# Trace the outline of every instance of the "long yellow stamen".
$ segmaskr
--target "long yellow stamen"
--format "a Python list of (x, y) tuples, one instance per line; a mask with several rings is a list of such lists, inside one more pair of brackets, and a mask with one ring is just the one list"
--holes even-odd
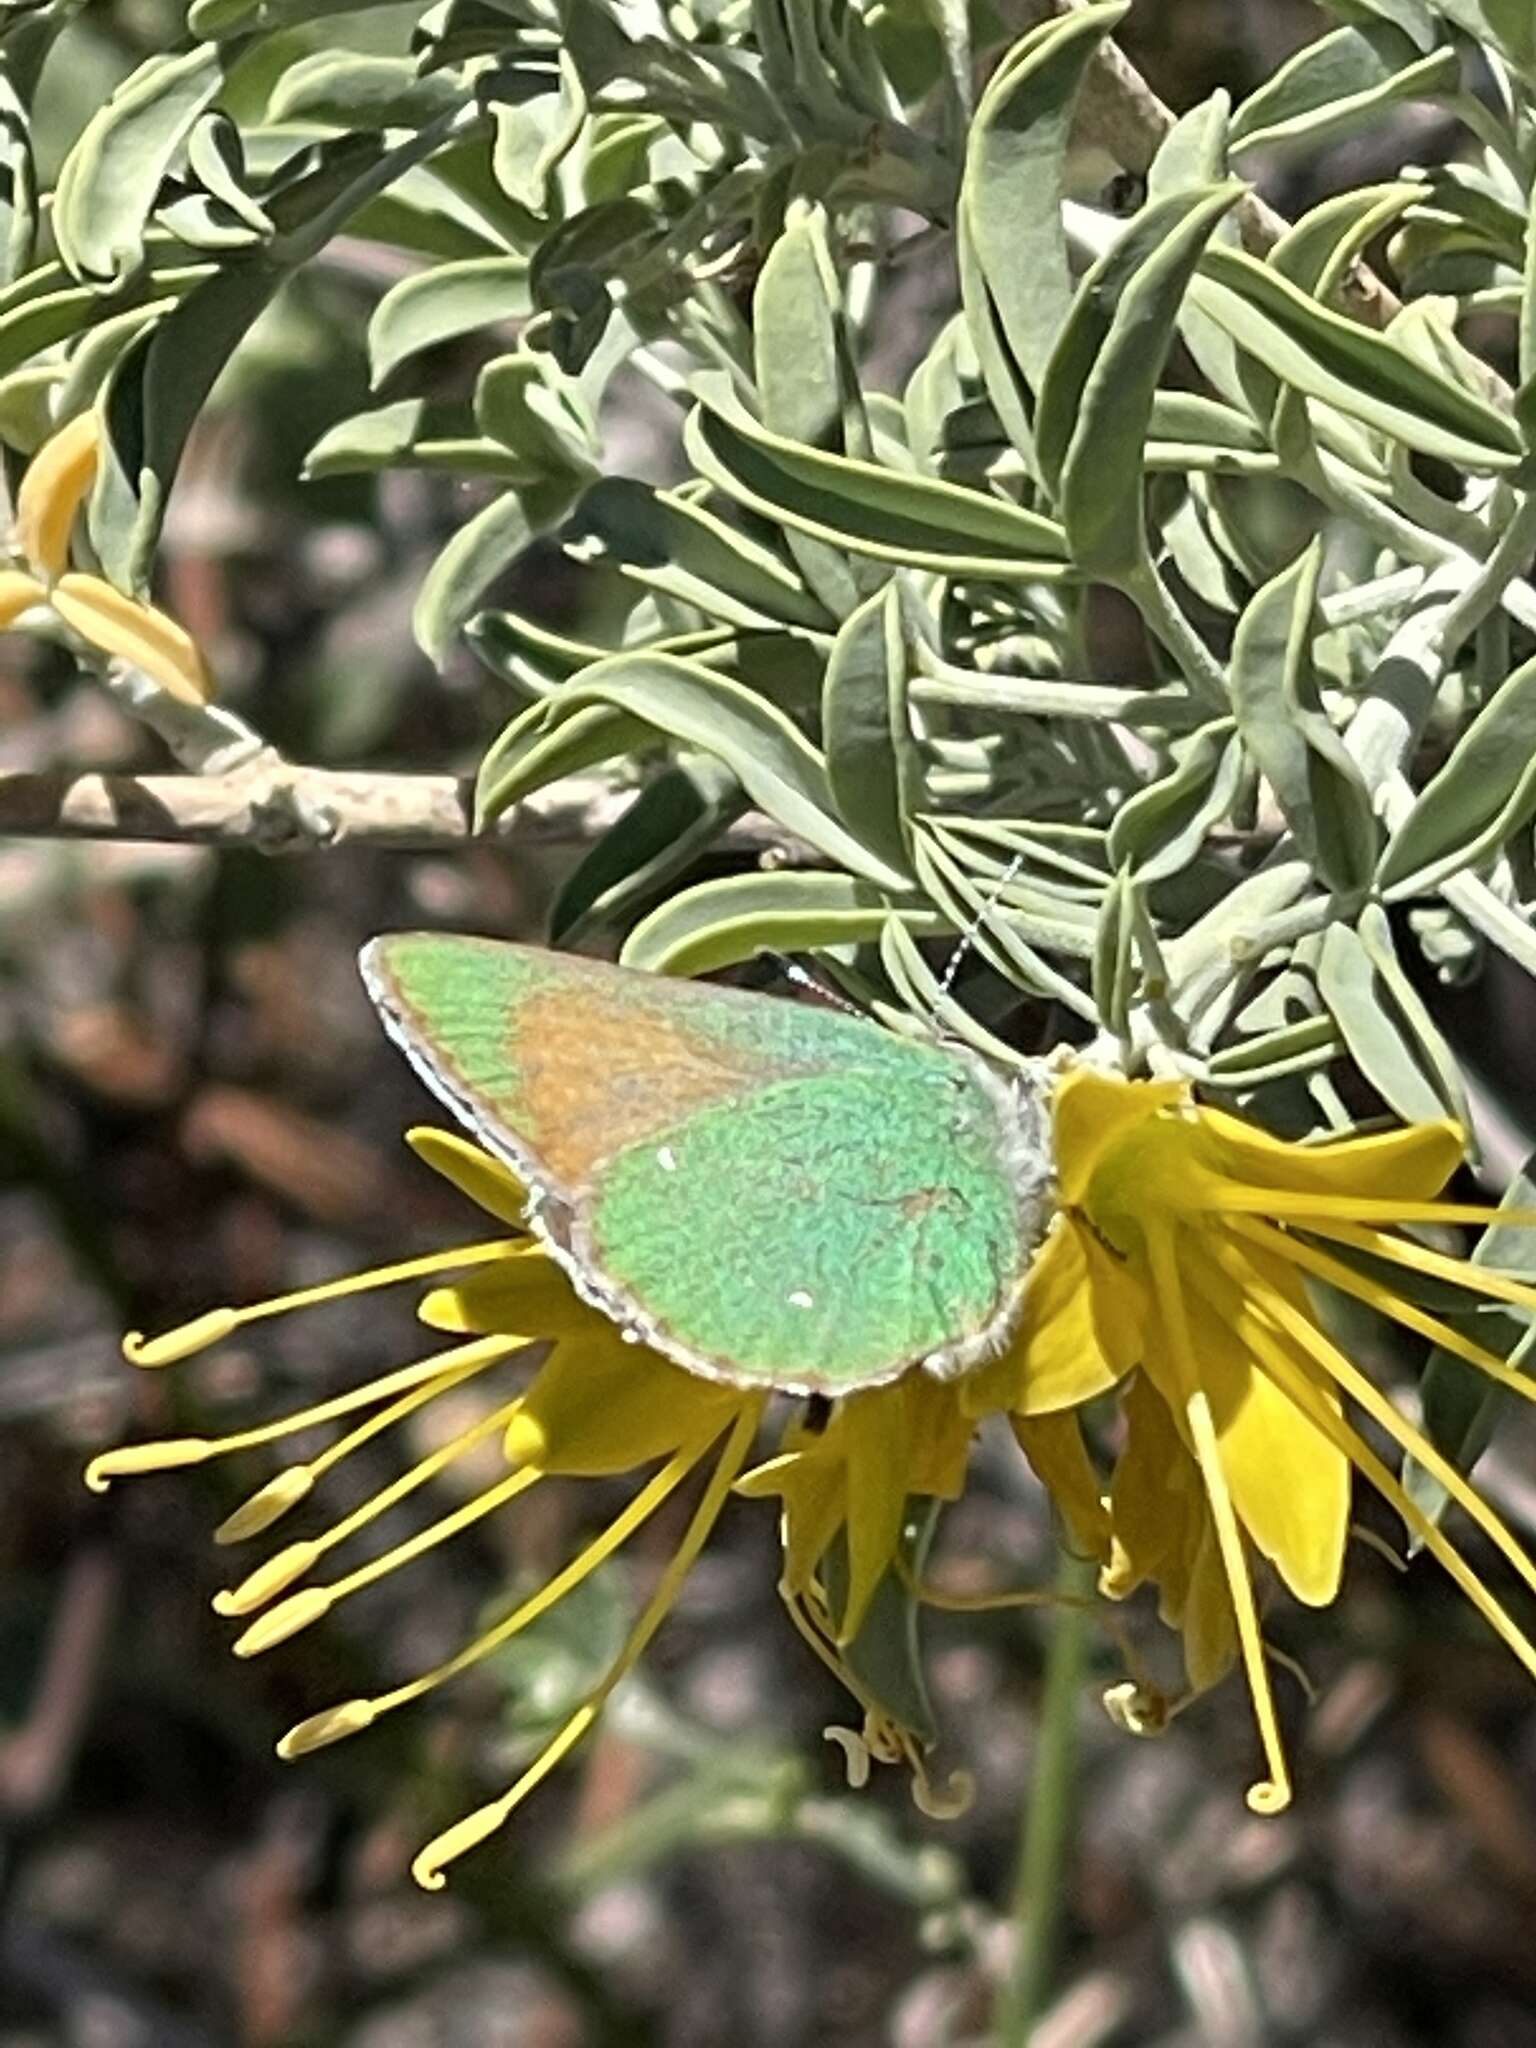
[(404, 1391), (440, 1377), (443, 1371), (473, 1362), (489, 1364), (521, 1348), (524, 1340), (489, 1336), (413, 1363), (370, 1383), (269, 1424), (217, 1438), (189, 1438), (118, 1447), (97, 1456), (86, 1468), (85, 1483), (93, 1492), (104, 1492), (116, 1477), (194, 1465), (241, 1450), (259, 1447), (385, 1401)]
[(540, 1255), (525, 1238), (503, 1238), (430, 1254), (389, 1266), (349, 1275), (242, 1308), (222, 1307), (209, 1310), (188, 1323), (153, 1339), (131, 1331), (123, 1339), (122, 1352), (129, 1362), (142, 1368), (159, 1368), (173, 1364), (227, 1338), (234, 1330), (273, 1316), (450, 1269), (487, 1263), (503, 1257)]
[(311, 1491), (320, 1478), (372, 1439), (384, 1433), (422, 1407), (462, 1385), (497, 1362), (494, 1358), (482, 1357), (427, 1380), (344, 1435), (305, 1464), (291, 1466), (274, 1476), (217, 1527), (213, 1540), (222, 1546), (243, 1542), (269, 1529)]
[(1202, 1205), (1225, 1213), (1255, 1213), (1284, 1220), (1311, 1221), (1346, 1219), (1363, 1224), (1449, 1223), (1494, 1224), (1536, 1228), (1536, 1211), (1440, 1200), (1410, 1201), (1310, 1193), (1231, 1180), (1210, 1174), (1207, 1178), (1210, 1200)]
[(1230, 1229), (1263, 1245), (1265, 1249), (1368, 1305), (1381, 1314), (1430, 1339), (1524, 1399), (1536, 1402), (1536, 1383), (1450, 1325), (1319, 1248), (1262, 1222), (1233, 1218)]
[[(1217, 1247), (1218, 1261), (1252, 1302), (1255, 1278), (1262, 1288), (1261, 1313), (1299, 1343), (1368, 1416), (1424, 1467), (1478, 1526), (1534, 1593), (1536, 1589), (1536, 1563), (1463, 1475), (1327, 1337), (1311, 1320), (1270, 1286), (1232, 1249)], [(1275, 1232), (1282, 1248), (1289, 1240)], [(1244, 1226), (1244, 1235), (1258, 1235)]]
[(1353, 1428), (1324, 1399), (1278, 1344), (1271, 1343), (1260, 1329), (1253, 1332), (1253, 1348), (1264, 1370), (1343, 1452), (1438, 1561), (1485, 1620), (1532, 1676), (1536, 1678), (1536, 1649), (1432, 1519), (1412, 1500), (1392, 1473)]
[(253, 1622), (233, 1644), (235, 1655), (248, 1658), (275, 1646), (328, 1613), (344, 1598), (409, 1563), (511, 1501), (545, 1476), (536, 1468), (526, 1468), (511, 1475), (400, 1544), (341, 1579), (291, 1594)]
[(1444, 1254), (1411, 1240), (1338, 1219), (1311, 1225), (1317, 1234), (1373, 1254), (1432, 1278), (1448, 1281), (1479, 1295), (1530, 1311), (1536, 1310), (1536, 1288), (1492, 1267), (1475, 1265), (1472, 1261)]
[(1220, 1452), (1219, 1440), (1188, 1324), (1174, 1244), (1165, 1225), (1147, 1229), (1146, 1242), (1160, 1316), (1164, 1322), (1179, 1379), (1192, 1442), (1201, 1473), (1232, 1601), (1246, 1677), (1270, 1776), (1250, 1786), (1246, 1796), (1250, 1810), (1267, 1816), (1281, 1812), (1291, 1801), (1290, 1779), (1269, 1681), (1264, 1645), (1241, 1530), (1230, 1496)]
[(413, 1861), (412, 1874), (426, 1890), (440, 1889), (444, 1883), (444, 1866), (500, 1828), (519, 1804), (585, 1735), (614, 1689), (632, 1669), (671, 1608), (683, 1580), (703, 1548), (751, 1448), (767, 1398), (765, 1394), (751, 1398), (740, 1411), (683, 1538), (618, 1657), (594, 1693), (577, 1709), (507, 1794), (475, 1811), (427, 1845)]
[(213, 1601), (214, 1609), (224, 1616), (244, 1616), (265, 1605), (312, 1569), (322, 1557), (415, 1492), (477, 1446), (503, 1430), (519, 1404), (515, 1400), (502, 1405), (426, 1456), (319, 1536), (289, 1544), (253, 1570), (238, 1587), (216, 1594)]
[(390, 1692), (370, 1700), (352, 1700), (308, 1718), (291, 1729), (278, 1744), (278, 1753), (287, 1760), (372, 1725), (380, 1716), (414, 1700), (480, 1662), (541, 1617), (611, 1557), (665, 1501), (697, 1463), (708, 1443), (694, 1440), (676, 1454), (641, 1489), (612, 1523), (541, 1589), (445, 1661)]

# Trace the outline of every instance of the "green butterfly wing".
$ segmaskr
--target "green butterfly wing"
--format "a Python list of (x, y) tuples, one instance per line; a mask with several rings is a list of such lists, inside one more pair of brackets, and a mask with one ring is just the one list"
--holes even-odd
[(647, 1342), (690, 1369), (737, 1384), (840, 1393), (890, 1380), (915, 1364), (952, 1372), (988, 1354), (1012, 1326), (1024, 1270), (1043, 1223), (1043, 1099), (1026, 1087), (1017, 1099), (968, 1055), (898, 1038), (859, 1018), (769, 997), (656, 977), (512, 944), (443, 935), (399, 935), (365, 948), (362, 970), (387, 1025), (429, 1085), (531, 1188), (530, 1221), (585, 1295)]

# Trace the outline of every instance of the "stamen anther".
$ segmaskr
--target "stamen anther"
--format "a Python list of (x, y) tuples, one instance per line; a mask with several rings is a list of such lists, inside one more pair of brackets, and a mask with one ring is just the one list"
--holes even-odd
[(315, 1587), (294, 1594), (254, 1622), (233, 1644), (234, 1654), (243, 1658), (256, 1655), (279, 1644), (320, 1618), (329, 1611), (334, 1599), (332, 1588)]
[(223, 1521), (214, 1532), (214, 1540), (221, 1545), (235, 1544), (265, 1532), (309, 1494), (314, 1484), (314, 1476), (309, 1466), (300, 1465), (288, 1468), (277, 1474)]
[(236, 1588), (219, 1592), (212, 1601), (215, 1611), (226, 1617), (243, 1616), (265, 1605), (306, 1573), (323, 1553), (323, 1545), (317, 1541), (306, 1540), (290, 1544), (257, 1567)]
[(155, 1338), (147, 1338), (140, 1332), (128, 1332), (122, 1340), (122, 1352), (129, 1363), (141, 1368), (161, 1368), (178, 1362), (228, 1337), (239, 1325), (241, 1319), (238, 1312), (227, 1306), (208, 1311), (180, 1327)]
[(371, 1726), (376, 1717), (375, 1705), (367, 1699), (354, 1699), (314, 1714), (287, 1731), (277, 1745), (277, 1754), (285, 1760), (291, 1760), (344, 1739)]

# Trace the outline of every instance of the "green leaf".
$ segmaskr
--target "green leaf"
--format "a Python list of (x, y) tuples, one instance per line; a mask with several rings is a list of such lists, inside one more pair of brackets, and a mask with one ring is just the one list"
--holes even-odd
[[(841, 294), (822, 209), (793, 201), (759, 278), (753, 301), (754, 364), (764, 426), (789, 442), (868, 460), (872, 452), (870, 432), (843, 318)], [(844, 552), (791, 529), (786, 541), (806, 580), (834, 618), (847, 616), (877, 573), (864, 564), (852, 569)]]
[(504, 444), (475, 436), (463, 407), (436, 405), (418, 397), (371, 409), (337, 423), (318, 439), (306, 455), (301, 472), (306, 481), (401, 466), (490, 477), (525, 484), (539, 480), (539, 467), (518, 460)]
[(135, 300), (169, 298), (185, 294), (214, 276), (212, 265), (200, 264), (151, 274), (123, 293), (105, 293), (92, 286), (77, 286), (36, 296), (21, 297), (9, 305), (0, 300), (0, 375), (7, 374), (43, 350), (68, 341), (118, 314)]
[(311, 122), (346, 129), (412, 127), (434, 120), (465, 101), (464, 90), (448, 73), (420, 74), (413, 59), (341, 49), (319, 50), (289, 66), (273, 90), (267, 114), (271, 122)]
[(674, 740), (714, 755), (734, 772), (754, 804), (783, 826), (853, 873), (899, 892), (910, 886), (906, 876), (839, 823), (823, 758), (781, 712), (746, 688), (691, 661), (647, 654), (618, 655), (592, 665), (539, 707), (552, 722), (597, 705), (620, 711)]
[(822, 735), (831, 794), (840, 817), (895, 867), (905, 869), (910, 861), (910, 817), (923, 799), (923, 768), (912, 726), (908, 695), (910, 676), (900, 590), (893, 582), (851, 614), (839, 631), (826, 667), (822, 701)]
[(1237, 250), (1212, 245), (1190, 290), (1190, 301), (1217, 321), (1244, 350), (1290, 385), (1414, 449), (1477, 473), (1513, 468), (1520, 459), (1520, 437), (1513, 423), (1489, 404), (1416, 363), (1389, 339), (1321, 306), (1266, 265)]
[(1234, 152), (1305, 141), (1313, 148), (1370, 125), (1394, 104), (1455, 92), (1460, 82), (1460, 58), (1449, 44), (1422, 55), (1407, 35), (1385, 22), (1358, 28), (1343, 27), (1306, 44), (1236, 110), (1230, 141)]
[(1145, 555), (1142, 470), (1153, 401), (1187, 286), (1211, 232), (1244, 190), (1229, 184), (1177, 193), (1144, 208), (1127, 233), (1096, 263), (1083, 281), (1046, 371), (1036, 421), (1037, 456), (1043, 476), (1057, 492), (1073, 558), (1086, 573), (1112, 578), (1129, 573)]
[(693, 606), (713, 619), (748, 628), (792, 624), (825, 631), (829, 624), (825, 611), (780, 557), (684, 497), (658, 492), (634, 479), (613, 477), (600, 480), (587, 491), (578, 510), (572, 541), (596, 540), (631, 580)]
[(407, 357), (461, 335), (526, 318), (531, 310), (527, 260), (519, 256), (484, 256), (443, 264), (397, 283), (380, 299), (369, 322), (367, 337), (371, 379), (376, 388)]
[(476, 830), (495, 822), (523, 796), (617, 757), (643, 755), (652, 736), (644, 723), (608, 705), (590, 705), (562, 714), (551, 699), (540, 699), (524, 709), (501, 731), (482, 759), (476, 781)]
[(534, 538), (551, 530), (567, 515), (579, 491), (579, 479), (545, 478), (533, 485), (510, 488), (491, 501), (459, 529), (437, 557), (422, 583), (412, 614), (412, 629), (418, 643), (434, 665), (443, 666), (453, 651), (461, 628), (480, 604), (488, 585), (511, 565)]
[(1221, 719), (1202, 728), (1181, 745), (1174, 771), (1139, 791), (1119, 808), (1108, 835), (1108, 855), (1117, 868), (1131, 867), (1138, 882), (1148, 884), (1177, 874), (1197, 857), (1211, 828), (1229, 815), (1242, 771), (1242, 749), (1230, 720)]
[(150, 56), (91, 118), (70, 151), (58, 175), (52, 214), (53, 233), (62, 259), (77, 277), (117, 282), (134, 272), (143, 262), (143, 234), (164, 178), (193, 126), (221, 88), (234, 46), (202, 44), (183, 54)]
[(588, 849), (558, 896), (549, 921), (551, 942), (570, 944), (592, 927), (622, 922), (641, 905), (659, 895), (707, 851), (722, 829), (744, 806), (739, 784), (727, 768), (708, 756), (696, 756), (667, 767), (644, 786), (623, 815)]
[(699, 472), (741, 502), (795, 530), (880, 560), (948, 573), (1030, 582), (1065, 575), (1065, 535), (1053, 522), (982, 492), (822, 452), (769, 433), (745, 412), (723, 379), (707, 375), (696, 380), (700, 402), (688, 420), (685, 445)]
[(1369, 884), (1377, 853), (1378, 836), (1371, 799), (1359, 769), (1324, 714), (1312, 661), (1312, 641), (1321, 628), (1316, 606), (1323, 545), (1316, 541), (1296, 562), (1257, 592), (1238, 623), (1229, 670), (1233, 708), (1243, 745), (1269, 783), (1292, 833), (1329, 887), (1346, 896), (1358, 896)]
[(0, 287), (9, 286), (33, 263), (39, 218), (38, 198), (28, 111), (9, 70), (0, 70)]
[(539, 218), (549, 209), (551, 178), (578, 140), (587, 121), (588, 103), (579, 72), (567, 49), (558, 52), (559, 78), (558, 97), (545, 102), (496, 105), (493, 110), (494, 134), (492, 165), (497, 182), (509, 198)]
[(1433, 1121), (1445, 1116), (1446, 1106), (1424, 1072), (1393, 1012), (1370, 955), (1357, 933), (1343, 923), (1332, 924), (1323, 937), (1318, 966), (1318, 988), (1352, 1060), (1364, 1077), (1405, 1123)]
[(1388, 900), (1425, 893), (1460, 871), (1488, 861), (1536, 815), (1536, 659), (1510, 673), (1459, 738), (1444, 766), (1432, 777), (1390, 839), (1377, 873), (1377, 885)]
[(874, 885), (846, 875), (812, 871), (747, 874), (699, 884), (674, 896), (634, 927), (620, 955), (624, 964), (649, 971), (681, 975), (705, 974), (748, 960), (767, 950), (797, 952), (875, 941), (893, 914), (918, 933), (932, 934), (945, 929), (942, 919), (922, 906), (893, 906)]
[(1129, 11), (1123, 0), (1112, 0), (1042, 24), (1019, 42), (993, 73), (970, 128), (956, 227), (965, 316), (993, 405), (1014, 444), (1027, 454), (1033, 444), (1029, 414), (1072, 304), (1072, 283), (1061, 219), (1061, 205), (1076, 102), (1084, 71), (1103, 40)]
[[(880, 1580), (856, 1633), (839, 1653), (863, 1692), (925, 1749), (937, 1739), (937, 1728), (923, 1670), (920, 1636), (922, 1604), (911, 1588), (920, 1583), (941, 1505), (937, 1501), (914, 1496), (908, 1499), (901, 1546), (902, 1574), (889, 1568)], [(845, 1610), (850, 1580), (846, 1532), (841, 1530), (820, 1562), (831, 1614), (839, 1617)]]
[[(1433, 1445), (1460, 1473), (1469, 1473), (1491, 1441), (1497, 1421), (1514, 1396), (1455, 1354), (1437, 1346), (1431, 1351), (1420, 1380), (1423, 1431)], [(1480, 1309), (1461, 1313), (1446, 1311), (1443, 1318), (1466, 1336), (1522, 1371), (1528, 1371), (1536, 1338), (1536, 1327), (1521, 1311)], [(1492, 1222), (1469, 1255), (1472, 1263), (1536, 1283), (1536, 1239), (1528, 1225)], [(1444, 1488), (1414, 1458), (1405, 1460), (1403, 1482), (1407, 1494), (1432, 1522), (1439, 1523), (1450, 1500)], [(1536, 1206), (1536, 1158), (1528, 1158), (1503, 1193), (1500, 1208), (1529, 1211)], [(1410, 1551), (1418, 1550), (1422, 1541), (1410, 1530)]]

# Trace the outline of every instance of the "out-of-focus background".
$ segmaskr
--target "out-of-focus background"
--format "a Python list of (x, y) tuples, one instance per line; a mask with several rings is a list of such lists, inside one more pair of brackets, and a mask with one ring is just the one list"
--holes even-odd
[[(771, 1515), (735, 1507), (637, 1684), (574, 1763), (437, 1897), (407, 1879), (412, 1848), (495, 1784), (522, 1726), (576, 1691), (628, 1606), (620, 1571), (514, 1661), (351, 1744), (285, 1767), (272, 1742), (299, 1715), (428, 1664), (507, 1584), (564, 1556), (592, 1498), (564, 1490), (418, 1564), (263, 1661), (236, 1665), (208, 1599), (224, 1578), (208, 1532), (267, 1468), (256, 1460), (85, 1493), (79, 1475), (90, 1451), (124, 1436), (224, 1429), (414, 1354), (408, 1302), (383, 1295), (253, 1331), (168, 1376), (133, 1375), (117, 1337), (446, 1241), (476, 1225), (398, 1143), (427, 1105), (370, 1016), (352, 961), (366, 935), (419, 922), (533, 938), (581, 845), (555, 818), (545, 845), (426, 855), (347, 849), (303, 856), (0, 841), (0, 2048), (807, 2048), (983, 2042), (1032, 1758), (1044, 1635), (1031, 1617), (933, 1618), (928, 1631), (947, 1759), (975, 1770), (979, 1797), (959, 1822), (925, 1821), (894, 1774), (855, 1797), (819, 1731), (845, 1709), (779, 1616)], [(1382, 1557), (1359, 1547), (1346, 1600), (1317, 1626), (1281, 1622), (1318, 1695), (1293, 1709), (1300, 1799), (1279, 1822), (1245, 1814), (1251, 1726), (1235, 1683), (1151, 1743), (1117, 1733), (1084, 1689), (1081, 1829), (1068, 1876), (1059, 1995), (1040, 2048), (1526, 2048), (1536, 2036), (1536, 1697), (1427, 1566), (1400, 1588)], [(274, 741), (312, 763), (467, 768), (507, 707), (468, 659), (439, 679), (415, 652), (406, 618), (418, 575), (467, 508), (455, 487), (419, 475), (301, 487), (298, 463), (324, 424), (362, 402), (365, 312), (400, 271), (342, 240), (290, 289), (210, 408), (183, 474), (166, 541), (167, 598)], [(1170, 103), (1249, 88), (1319, 24), (1304, 0), (1142, 0), (1122, 39)], [(147, 766), (146, 740), (101, 693), (19, 643), (0, 642), (0, 770)], [(951, 1584), (1029, 1583), (1053, 1569), (1045, 1504), (999, 1443), (941, 1537)], [(51, 58), (39, 131), (57, 156), (118, 77), (175, 31), (160, 0), (106, 0), (83, 13)], [(1376, 138), (1273, 167), (1286, 206), (1434, 155), (1442, 140), (1410, 110)], [(517, 603), (572, 631), (572, 587), (552, 552), (525, 569)], [(1511, 1431), (1486, 1478), (1515, 1522), (1536, 1527), (1536, 1492)]]

